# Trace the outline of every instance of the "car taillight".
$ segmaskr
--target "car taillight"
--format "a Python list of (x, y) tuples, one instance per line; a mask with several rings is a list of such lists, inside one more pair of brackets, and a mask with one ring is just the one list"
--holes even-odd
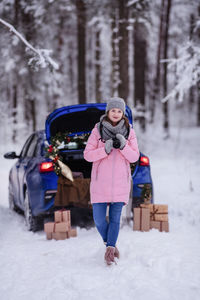
[(40, 171), (41, 173), (46, 172), (54, 171), (53, 164), (53, 162), (44, 162), (40, 164)]
[(146, 156), (142, 156), (141, 155), (139, 164), (142, 166), (149, 166), (149, 158)]

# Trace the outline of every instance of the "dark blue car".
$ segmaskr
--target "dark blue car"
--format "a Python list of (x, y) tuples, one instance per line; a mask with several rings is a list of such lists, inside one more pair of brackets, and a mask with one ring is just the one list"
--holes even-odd
[[(84, 133), (90, 133), (95, 124), (99, 121), (101, 115), (105, 113), (105, 103), (86, 104), (68, 106), (57, 109), (50, 114), (46, 121), (45, 130), (38, 131), (32, 134), (25, 143), (19, 156), (14, 152), (9, 152), (4, 155), (5, 158), (18, 159), (10, 171), (9, 176), (9, 204), (10, 208), (16, 210), (24, 212), (27, 226), (29, 230), (35, 231), (39, 229), (45, 217), (51, 215), (54, 210), (54, 199), (57, 189), (57, 181), (58, 177), (54, 171), (52, 160), (46, 158), (45, 154), (46, 142), (50, 143), (50, 139), (59, 132), (63, 133), (67, 131), (73, 134), (80, 135)], [(131, 166), (132, 170), (133, 186), (133, 196), (132, 208), (147, 200), (153, 203), (153, 191), (149, 160), (144, 154), (140, 153), (139, 161)], [(73, 172), (82, 172), (85, 178), (90, 178), (92, 164), (83, 159), (83, 148), (81, 149), (61, 150), (63, 159)], [(126, 105), (126, 115), (132, 125), (132, 114), (130, 108)], [(82, 214), (88, 214), (92, 215), (92, 211), (88, 209), (88, 211), (81, 211)], [(75, 220), (76, 209), (72, 213), (72, 220)]]

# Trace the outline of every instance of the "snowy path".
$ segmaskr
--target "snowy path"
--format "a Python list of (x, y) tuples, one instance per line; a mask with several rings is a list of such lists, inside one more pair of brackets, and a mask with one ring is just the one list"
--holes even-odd
[(118, 241), (121, 257), (117, 264), (107, 268), (103, 262), (104, 248), (95, 228), (88, 230), (78, 228), (78, 237), (63, 241), (46, 241), (44, 232), (32, 233), (26, 231), (23, 217), (8, 210), (7, 199), (7, 183), (8, 169), (13, 162), (1, 159), (1, 171), (0, 228), (0, 300), (16, 299), (43, 300), (51, 299), (84, 300), (100, 299), (173, 300), (200, 299), (200, 187), (199, 183), (200, 173), (200, 131), (196, 129), (182, 129), (177, 142), (177, 130), (173, 130), (171, 140), (165, 141), (158, 147), (158, 136), (153, 135), (145, 141), (148, 152), (143, 151), (150, 156), (155, 192), (155, 203), (168, 203), (169, 210), (170, 233), (161, 233), (156, 230), (147, 233), (133, 232), (132, 227), (125, 226), (121, 229)]

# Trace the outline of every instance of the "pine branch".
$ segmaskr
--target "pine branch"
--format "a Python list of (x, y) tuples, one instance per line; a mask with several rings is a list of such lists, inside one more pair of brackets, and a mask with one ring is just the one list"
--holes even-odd
[(59, 66), (50, 56), (50, 55), (52, 52), (52, 50), (44, 49), (37, 49), (32, 46), (22, 35), (22, 34), (17, 31), (14, 27), (13, 25), (12, 25), (0, 18), (0, 22), (4, 25), (20, 39), (26, 46), (34, 52), (35, 56), (33, 57), (29, 60), (29, 64), (35, 62), (37, 66), (39, 66), (43, 68), (47, 67), (49, 65), (53, 67), (53, 68), (57, 70), (59, 67)]
[(189, 42), (186, 46), (181, 48), (179, 56), (179, 58), (175, 59), (169, 59), (161, 60), (161, 63), (169, 63), (168, 67), (171, 69), (171, 68), (176, 67), (176, 71), (178, 79), (178, 83), (177, 84), (167, 96), (160, 101), (163, 103), (174, 97), (178, 94), (178, 98), (179, 102), (182, 102), (183, 100), (184, 95), (188, 92), (191, 87), (197, 85), (197, 84), (200, 80), (200, 53), (199, 46), (195, 46), (193, 42)]

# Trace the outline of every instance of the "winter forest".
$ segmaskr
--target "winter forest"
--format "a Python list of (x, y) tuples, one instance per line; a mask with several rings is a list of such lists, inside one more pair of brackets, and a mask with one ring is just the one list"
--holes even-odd
[[(158, 117), (165, 137), (170, 136), (170, 127), (181, 121), (181, 126), (200, 126), (199, 70), (200, 16), (200, 2), (196, 0), (187, 1), (171, 0), (95, 0), (76, 0), (44, 1), (2, 0), (0, 4), (0, 15), (2, 19), (0, 23), (1, 55), (1, 79), (0, 83), (1, 93), (1, 125), (0, 138), (7, 142), (19, 142), (21, 134), (27, 135), (36, 130), (44, 128), (46, 116), (56, 108), (72, 104), (92, 102), (104, 102), (111, 96), (118, 95), (123, 98), (132, 109), (134, 121), (144, 132)], [(3, 21), (8, 23), (33, 47), (27, 46)]]
[[(54, 299), (63, 300), (114, 300), (200, 300), (200, 183), (200, 0), (13, 0), (0, 0), (0, 174), (0, 299), (5, 300), (50, 300)], [(44, 129), (47, 116), (58, 108), (69, 105), (89, 103), (102, 103), (115, 95), (123, 98), (133, 113), (133, 127), (136, 133), (140, 153), (148, 162), (148, 171), (152, 178), (154, 204), (163, 204), (168, 207), (169, 225), (169, 232), (161, 232), (153, 227), (148, 232), (134, 231), (134, 216), (128, 221), (127, 206), (123, 207), (120, 223), (120, 231), (117, 243), (121, 256), (116, 265), (105, 266), (104, 259), (105, 246), (102, 242), (95, 226), (88, 227), (76, 226), (77, 237), (63, 240), (47, 240), (44, 230), (33, 232), (27, 230), (26, 222), (34, 219), (31, 209), (24, 179), (27, 171), (26, 158), (19, 154), (26, 140), (32, 133)], [(12, 176), (10, 171), (12, 167), (17, 170), (14, 182), (17, 186), (21, 182), (21, 188), (15, 194), (11, 189)], [(42, 173), (37, 160), (37, 171), (44, 180), (45, 191), (51, 185), (47, 172)], [(23, 208), (20, 214), (10, 204), (18, 195)], [(29, 187), (35, 192), (40, 183), (34, 175)], [(48, 197), (55, 197), (45, 192), (45, 199), (41, 193), (43, 204), (48, 205)], [(4, 153), (16, 151), (12, 159), (4, 159)], [(29, 165), (32, 173), (34, 157), (29, 156)], [(32, 205), (39, 203), (39, 197), (35, 197)], [(139, 176), (142, 182), (144, 176), (142, 170)], [(20, 158), (23, 164), (19, 167)]]

